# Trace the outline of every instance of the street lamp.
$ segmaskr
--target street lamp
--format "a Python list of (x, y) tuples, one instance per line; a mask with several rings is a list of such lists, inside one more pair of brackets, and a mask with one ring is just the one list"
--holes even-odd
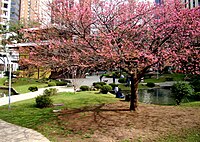
[(10, 109), (11, 97), (10, 99), (11, 95), (11, 74), (12, 76), (11, 72), (12, 74), (11, 65), (11, 51), (9, 55), (7, 54), (6, 53), (7, 57), (7, 58), (9, 66), (9, 86), (8, 97), (9, 101), (8, 105), (8, 109)]

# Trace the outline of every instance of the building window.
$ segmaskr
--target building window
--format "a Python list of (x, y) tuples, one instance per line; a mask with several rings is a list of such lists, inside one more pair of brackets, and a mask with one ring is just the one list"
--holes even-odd
[(191, 0), (188, 0), (189, 8), (191, 8)]
[(157, 4), (161, 4), (161, 0), (155, 0), (156, 5)]
[(8, 8), (8, 4), (6, 3), (4, 3), (4, 8)]
[(3, 11), (4, 16), (8, 16), (8, 12), (7, 11)]

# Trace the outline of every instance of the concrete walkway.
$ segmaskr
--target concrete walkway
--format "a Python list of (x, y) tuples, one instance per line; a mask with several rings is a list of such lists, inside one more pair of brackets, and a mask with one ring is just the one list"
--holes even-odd
[[(26, 128), (12, 124), (6, 122), (2, 120), (0, 120), (0, 142), (51, 142), (41, 134), (31, 129)], [(52, 88), (57, 88), (58, 90), (58, 92), (72, 92), (74, 91), (73, 88), (68, 88), (64, 86), (56, 86), (54, 87), (42, 88), (35, 92), (32, 92), (18, 95), (14, 95), (10, 97), (11, 103), (14, 102), (30, 99), (42, 94), (45, 89)], [(4, 98), (0, 98), (0, 106), (8, 104), (8, 97), (2, 97)], [(12, 103), (11, 106), (12, 108)]]

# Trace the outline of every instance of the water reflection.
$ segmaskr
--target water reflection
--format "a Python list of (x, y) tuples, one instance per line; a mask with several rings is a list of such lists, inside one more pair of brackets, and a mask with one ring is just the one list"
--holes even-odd
[(154, 89), (140, 89), (139, 92), (139, 101), (144, 103), (153, 104), (175, 104), (175, 101), (170, 97), (171, 95), (171, 91), (168, 89), (156, 88), (152, 88)]
[[(150, 104), (175, 104), (175, 102), (173, 98), (171, 98), (171, 90), (169, 89), (157, 88), (153, 88), (151, 89), (139, 89), (138, 93), (139, 101), (140, 102)], [(130, 94), (130, 91), (122, 91), (125, 95), (128, 94)]]

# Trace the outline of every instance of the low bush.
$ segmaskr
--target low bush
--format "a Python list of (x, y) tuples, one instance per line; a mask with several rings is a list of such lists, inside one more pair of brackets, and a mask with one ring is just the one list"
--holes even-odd
[(148, 87), (155, 87), (155, 83), (151, 82), (150, 82), (145, 85)]
[(120, 85), (113, 83), (108, 84), (112, 87), (112, 90), (114, 90), (114, 88), (119, 86)]
[(53, 105), (53, 102), (49, 96), (45, 95), (40, 95), (42, 96), (37, 96), (35, 99), (36, 103), (36, 107), (40, 108), (44, 108), (49, 107)]
[(102, 88), (103, 87), (99, 84), (97, 84), (93, 87), (97, 89), (98, 89), (98, 90)]
[(48, 82), (48, 87), (55, 86), (56, 86), (56, 83), (54, 82)]
[(193, 93), (193, 94), (189, 96), (189, 98), (195, 101), (200, 101), (200, 92), (197, 92)]
[(101, 93), (106, 94), (113, 89), (112, 88), (110, 85), (103, 85), (101, 88)]
[(94, 86), (95, 86), (98, 84), (102, 86), (107, 84), (104, 82), (94, 82), (93, 85)]
[(196, 92), (200, 92), (200, 75), (195, 75), (191, 77), (191, 80), (190, 84), (195, 91)]
[(120, 83), (126, 83), (126, 78), (119, 78), (118, 81)]
[(32, 92), (38, 91), (38, 87), (36, 86), (31, 86), (27, 89)]
[(57, 95), (58, 90), (55, 88), (51, 88), (49, 89), (45, 89), (43, 93), (43, 95), (50, 96)]
[(56, 81), (55, 84), (56, 82), (56, 86), (64, 86), (68, 85), (68, 83), (63, 81)]
[(90, 87), (89, 89), (89, 86), (83, 85), (85, 86), (81, 86), (80, 89), (83, 91), (89, 91)]
[(177, 105), (181, 105), (180, 104), (185, 97), (192, 95), (193, 91), (192, 87), (188, 84), (186, 83), (175, 83), (172, 87), (172, 98), (174, 98), (176, 102)]

